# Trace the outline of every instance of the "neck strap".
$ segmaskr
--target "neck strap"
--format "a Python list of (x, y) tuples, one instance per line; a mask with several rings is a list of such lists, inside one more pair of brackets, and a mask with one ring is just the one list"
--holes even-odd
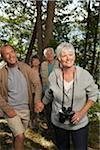
[[(71, 108), (72, 111), (73, 105), (74, 93), (74, 83), (75, 71), (73, 71), (73, 80), (72, 93), (71, 105), (70, 109)], [(62, 82), (63, 88), (63, 92), (62, 105), (62, 110), (64, 106), (64, 90), (65, 92), (64, 83), (64, 72), (62, 68), (62, 75), (63, 77)]]

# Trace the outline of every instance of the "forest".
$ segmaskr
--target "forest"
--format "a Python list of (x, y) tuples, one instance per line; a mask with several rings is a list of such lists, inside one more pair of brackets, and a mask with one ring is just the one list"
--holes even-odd
[[(97, 85), (100, 89), (100, 46), (99, 48), (100, 42), (100, 1), (98, 0), (41, 0), (0, 0), (0, 47), (5, 43), (9, 43), (15, 47), (17, 51), (17, 55), (19, 60), (24, 61), (29, 64), (31, 59), (33, 55), (38, 54), (42, 63), (43, 59), (43, 52), (44, 48), (49, 47), (53, 47), (54, 50), (56, 50), (57, 45), (63, 41), (70, 42), (74, 45), (76, 52), (76, 64), (88, 70), (93, 76)], [(96, 112), (99, 112), (100, 116), (100, 94), (98, 94), (98, 100), (94, 107), (90, 110), (89, 115), (90, 113), (90, 120), (94, 123), (92, 124), (98, 123), (97, 128), (97, 135), (97, 143), (99, 139), (99, 120)], [(90, 142), (91, 147), (98, 150), (99, 148), (98, 143), (94, 144), (94, 137), (91, 136), (90, 138), (92, 142)], [(3, 62), (2, 58), (0, 58), (0, 62), (1, 66)], [(95, 129), (94, 125), (91, 130)]]

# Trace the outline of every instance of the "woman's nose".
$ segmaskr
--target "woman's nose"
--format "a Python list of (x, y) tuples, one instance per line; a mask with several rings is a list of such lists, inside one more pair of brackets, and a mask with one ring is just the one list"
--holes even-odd
[(66, 54), (66, 60), (70, 59), (69, 58), (68, 54), (67, 56)]

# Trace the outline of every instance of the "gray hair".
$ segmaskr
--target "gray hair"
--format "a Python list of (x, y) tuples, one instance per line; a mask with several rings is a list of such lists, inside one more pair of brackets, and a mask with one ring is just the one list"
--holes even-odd
[(45, 48), (43, 52), (43, 53), (46, 58), (46, 55), (47, 51), (51, 50), (54, 56), (54, 49), (50, 47), (46, 48)]
[(57, 46), (56, 51), (56, 55), (58, 59), (61, 55), (62, 50), (64, 49), (66, 51), (70, 51), (74, 53), (75, 55), (75, 51), (74, 47), (71, 43), (63, 42)]

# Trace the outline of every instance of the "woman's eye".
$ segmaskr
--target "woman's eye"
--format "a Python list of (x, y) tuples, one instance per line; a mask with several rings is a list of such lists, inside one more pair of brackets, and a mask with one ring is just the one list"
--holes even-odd
[(73, 54), (69, 54), (69, 56), (73, 56)]

